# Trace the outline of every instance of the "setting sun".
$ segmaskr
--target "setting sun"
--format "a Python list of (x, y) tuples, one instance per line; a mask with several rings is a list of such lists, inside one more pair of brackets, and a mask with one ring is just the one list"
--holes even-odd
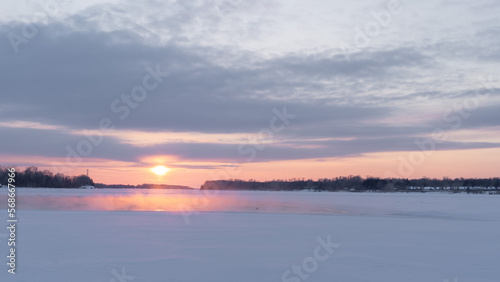
[(151, 170), (154, 174), (159, 175), (159, 176), (164, 175), (169, 171), (170, 171), (170, 169), (162, 165), (158, 165), (160, 166), (157, 166), (151, 169)]

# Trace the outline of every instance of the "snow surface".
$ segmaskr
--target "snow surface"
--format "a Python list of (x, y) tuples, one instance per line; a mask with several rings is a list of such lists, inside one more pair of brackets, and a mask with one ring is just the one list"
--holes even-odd
[[(211, 191), (217, 195), (206, 195), (200, 191), (178, 190), (145, 190), (101, 189), (93, 190), (20, 188), (17, 197), (19, 202), (17, 238), (17, 275), (7, 274), (7, 228), (0, 229), (0, 252), (4, 258), (0, 273), (0, 281), (52, 282), (65, 281), (104, 282), (147, 281), (155, 282), (206, 281), (222, 282), (271, 281), (371, 281), (375, 282), (450, 281), (500, 281), (500, 196), (434, 193), (261, 192)], [(2, 225), (7, 226), (7, 192), (3, 187), (0, 191), (0, 208), (5, 211)], [(340, 245), (330, 254), (319, 242), (329, 240)], [(292, 265), (300, 266), (304, 279), (293, 273)], [(316, 249), (328, 257), (319, 261), (314, 254)]]

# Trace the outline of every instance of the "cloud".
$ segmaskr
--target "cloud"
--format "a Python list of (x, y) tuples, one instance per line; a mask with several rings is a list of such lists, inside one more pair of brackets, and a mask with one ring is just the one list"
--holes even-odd
[[(477, 77), (495, 74), (497, 66), (490, 63), (498, 60), (499, 22), (491, 18), (468, 20), (471, 30), (464, 31), (453, 26), (455, 19), (436, 31), (434, 42), (400, 40), (394, 33), (412, 23), (416, 26), (411, 31), (417, 35), (425, 29), (408, 14), (401, 25), (388, 27), (387, 33), (376, 40), (388, 39), (384, 44), (375, 44), (351, 54), (349, 60), (325, 38), (303, 42), (295, 48), (269, 49), (269, 45), (258, 45), (256, 41), (274, 34), (287, 45), (297, 41), (277, 32), (306, 19), (290, 20), (283, 3), (258, 1), (253, 3), (220, 1), (199, 3), (179, 1), (165, 3), (152, 1), (139, 5), (132, 1), (122, 1), (117, 4), (97, 4), (65, 16), (64, 22), (54, 19), (43, 24), (37, 22), (38, 34), (20, 47), (20, 54), (15, 54), (8, 39), (0, 41), (2, 100), (0, 107), (0, 130), (4, 144), (0, 152), (29, 156), (63, 157), (67, 155), (66, 146), (74, 147), (87, 137), (74, 132), (98, 129), (102, 118), (109, 118), (117, 129), (122, 131), (251, 135), (269, 126), (274, 111), (285, 109), (296, 117), (254, 161), (338, 157), (377, 152), (415, 150), (414, 139), (428, 137), (437, 127), (448, 130), (487, 129), (498, 126), (499, 114), (498, 78), (490, 80), (490, 95), (456, 128), (442, 117), (451, 106), (475, 95), (482, 86)], [(138, 162), (141, 157), (158, 154), (175, 156), (182, 160), (242, 161), (249, 157), (238, 153), (238, 143), (174, 142), (154, 144), (150, 146), (135, 146), (116, 136), (107, 135), (101, 144), (92, 151), (92, 157), (133, 162)], [(130, 114), (125, 118), (111, 106), (115, 101), (124, 106), (123, 97), (142, 84), (148, 67), (170, 73), (135, 108), (129, 107)], [(442, 150), (497, 147), (498, 143), (472, 142), (456, 142), (449, 140), (437, 148)], [(21, 32), (26, 22), (9, 22), (0, 24), (0, 38), (7, 38), (10, 32)], [(481, 2), (475, 8), (499, 9), (491, 2)], [(306, 22), (323, 31), (328, 28), (317, 22)], [(358, 13), (369, 11), (365, 5)], [(13, 127), (8, 124), (29, 125)], [(270, 11), (278, 13), (275, 18)]]
[[(13, 154), (21, 156), (38, 156), (64, 158), (70, 156), (68, 166), (76, 165), (81, 161), (75, 160), (75, 154), (69, 153), (71, 151), (76, 151), (78, 156), (85, 156), (89, 158), (96, 158), (135, 163), (141, 162), (141, 158), (149, 156), (171, 156), (180, 161), (192, 161), (234, 163), (305, 159), (356, 156), (376, 152), (417, 151), (419, 149), (414, 140), (424, 140), (412, 137), (389, 137), (379, 136), (345, 139), (312, 139), (308, 140), (296, 139), (276, 140), (270, 143), (264, 142), (244, 142), (231, 144), (205, 143), (171, 143), (140, 147), (124, 143), (117, 139), (109, 136), (103, 138), (97, 146), (79, 145), (84, 143), (93, 144), (87, 136), (74, 135), (55, 130), (49, 130), (1, 127), (0, 133), (3, 137), (3, 145), (0, 149), (0, 154)], [(443, 150), (491, 148), (500, 147), (500, 143), (484, 142), (464, 142), (444, 141), (438, 144), (436, 150)], [(194, 168), (216, 168), (220, 166), (208, 165), (194, 166), (189, 164)], [(91, 140), (100, 140), (95, 134)], [(88, 156), (79, 153), (89, 151)], [(67, 150), (68, 145), (72, 150)], [(251, 157), (255, 153), (255, 158)]]
[[(358, 118), (373, 118), (373, 114), (383, 115), (384, 107), (369, 108), (352, 105), (341, 108), (332, 100), (319, 103), (314, 100), (316, 93), (320, 95), (326, 90), (319, 79), (352, 76), (377, 76), (382, 73), (407, 64), (417, 64), (425, 58), (409, 50), (395, 50), (361, 56), (359, 60), (349, 64), (341, 58), (320, 56), (313, 58), (305, 56), (285, 57), (264, 61), (254, 68), (249, 60), (246, 67), (236, 68), (219, 66), (205, 58), (222, 54), (219, 50), (201, 47), (182, 47), (171, 45), (160, 47), (130, 42), (123, 43), (115, 38), (136, 39), (133, 34), (126, 32), (93, 33), (79, 32), (56, 34), (68, 28), (56, 24), (43, 27), (49, 35), (26, 47), (21, 56), (8, 56), (0, 70), (0, 80), (6, 92), (12, 94), (5, 97), (4, 104), (9, 107), (0, 113), (3, 119), (20, 120), (89, 129), (95, 128), (102, 117), (114, 118), (120, 128), (177, 131), (222, 132), (251, 132), (259, 129), (267, 123), (273, 109), (287, 105), (300, 115), (299, 122), (322, 119), (325, 123), (340, 118), (349, 120), (352, 115)], [(123, 94), (129, 95), (134, 86), (140, 85), (148, 66), (157, 67), (172, 74), (140, 104), (124, 122), (117, 119), (119, 115), (111, 110), (111, 104)], [(287, 94), (297, 93), (309, 88), (313, 93), (305, 93), (285, 102), (279, 99)], [(2, 45), (2, 53), (9, 53), (8, 46)], [(255, 94), (263, 92), (268, 95)]]

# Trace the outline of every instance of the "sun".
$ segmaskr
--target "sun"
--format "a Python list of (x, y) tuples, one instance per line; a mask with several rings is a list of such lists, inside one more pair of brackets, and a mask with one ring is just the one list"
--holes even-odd
[(168, 171), (169, 173), (170, 169), (162, 165), (160, 165), (150, 169), (153, 173), (160, 176), (165, 175)]

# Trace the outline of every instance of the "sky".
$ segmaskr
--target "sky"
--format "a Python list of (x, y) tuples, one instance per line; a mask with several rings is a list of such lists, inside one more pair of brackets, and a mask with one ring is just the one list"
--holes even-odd
[[(132, 184), (163, 183), (199, 187), (205, 180), (228, 179), (248, 179), (263, 180), (301, 178), (312, 179), (351, 175), (412, 178), (423, 177), (497, 177), (500, 164), (500, 2), (493, 0), (465, 1), (461, 0), (423, 1), (259, 1), (225, 0), (203, 1), (75, 1), (63, 0), (31, 1), (3, 2), (0, 14), (0, 143), (0, 165), (22, 167), (33, 166), (70, 175), (86, 173), (87, 168), (95, 182)], [(157, 176), (149, 170), (159, 164), (171, 169), (165, 176)]]

